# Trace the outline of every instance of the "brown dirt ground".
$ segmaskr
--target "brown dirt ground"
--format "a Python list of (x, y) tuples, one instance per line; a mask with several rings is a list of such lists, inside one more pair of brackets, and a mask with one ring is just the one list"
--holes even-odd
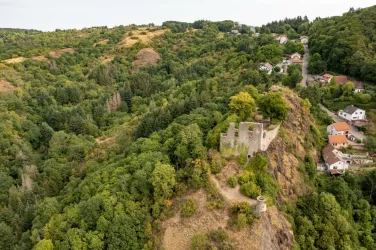
[(9, 93), (13, 92), (15, 88), (12, 84), (5, 80), (1, 80), (0, 78), (0, 92), (3, 93)]
[(101, 63), (106, 64), (111, 62), (115, 57), (116, 56), (105, 56), (101, 61)]
[[(136, 30), (130, 31), (134, 34), (132, 36), (128, 36), (128, 34), (125, 34), (124, 38), (120, 45), (122, 47), (130, 47), (135, 44), (139, 42), (145, 43), (146, 44), (150, 43), (152, 38), (163, 35), (167, 30), (168, 29), (162, 30), (157, 30), (153, 32), (149, 32), (148, 30), (144, 29), (138, 29), (140, 30)], [(143, 35), (142, 32), (146, 32), (148, 34)], [(132, 37), (136, 37), (139, 39), (132, 39)]]
[(251, 227), (241, 230), (233, 230), (228, 227), (229, 216), (228, 215), (229, 203), (226, 209), (220, 210), (208, 210), (206, 207), (206, 194), (204, 190), (200, 190), (186, 197), (187, 198), (195, 200), (198, 208), (194, 215), (188, 218), (182, 218), (178, 211), (175, 216), (163, 222), (162, 226), (165, 230), (162, 245), (167, 250), (188, 250), (191, 243), (192, 237), (198, 234), (205, 234), (211, 231), (221, 229), (226, 231), (229, 236), (229, 242), (239, 250), (284, 250), (291, 249), (293, 240), (293, 235), (291, 231), (291, 227), (287, 221), (277, 209), (276, 207), (269, 207), (267, 211), (260, 218), (255, 220)]
[(100, 45), (104, 45), (108, 43), (109, 41), (109, 39), (103, 39), (105, 40), (101, 40), (95, 43), (94, 43), (93, 47), (94, 47), (99, 44)]
[(74, 53), (75, 51), (75, 49), (73, 48), (63, 48), (65, 49), (61, 49), (53, 51), (50, 52), (49, 55), (54, 58), (58, 58), (62, 56), (63, 54), (68, 53)]
[(5, 63), (9, 64), (20, 63), (24, 62), (27, 58), (22, 57), (18, 57), (16, 58), (15, 58), (4, 60)]
[(107, 138), (96, 138), (95, 141), (99, 144), (113, 145), (116, 141), (116, 138), (114, 137), (111, 137)]
[(46, 57), (42, 56), (36, 56), (31, 58), (34, 60), (41, 61), (48, 61), (48, 59)]
[(188, 196), (187, 198), (195, 200), (197, 204), (197, 209), (194, 215), (188, 218), (183, 218), (180, 216), (180, 212), (176, 213), (175, 216), (169, 219), (163, 223), (165, 230), (163, 241), (163, 246), (168, 250), (189, 249), (189, 247), (192, 237), (197, 234), (203, 233), (207, 233), (213, 230), (216, 230), (220, 228), (225, 228), (227, 224), (228, 218), (226, 211), (220, 211), (216, 210), (210, 211), (206, 208), (206, 199), (207, 199), (205, 191), (201, 189), (195, 193)]
[(151, 48), (144, 48), (139, 51), (137, 55), (137, 59), (132, 63), (136, 70), (136, 71), (141, 68), (147, 66), (156, 64), (161, 58), (160, 55)]

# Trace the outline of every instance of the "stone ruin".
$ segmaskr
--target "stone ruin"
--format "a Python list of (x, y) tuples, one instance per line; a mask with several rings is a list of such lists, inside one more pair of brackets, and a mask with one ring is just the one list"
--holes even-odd
[(247, 150), (247, 154), (248, 158), (252, 157), (254, 153), (261, 151), (266, 151), (273, 139), (277, 136), (279, 130), (280, 124), (271, 130), (264, 130), (264, 123), (246, 122), (241, 122), (237, 130), (234, 123), (230, 123), (227, 133), (221, 133), (220, 144), (221, 151), (228, 149), (234, 150), (233, 155), (238, 157), (239, 153), (238, 151), (240, 148), (244, 148)]
[(257, 198), (257, 202), (255, 208), (255, 214), (260, 215), (265, 212), (267, 211), (267, 207), (265, 203), (266, 200), (264, 196), (258, 196)]

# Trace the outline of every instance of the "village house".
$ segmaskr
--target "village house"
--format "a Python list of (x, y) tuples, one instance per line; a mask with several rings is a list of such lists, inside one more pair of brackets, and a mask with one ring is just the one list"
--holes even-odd
[(356, 81), (355, 83), (354, 81), (354, 85), (355, 87), (353, 91), (355, 93), (359, 93), (364, 91), (364, 88), (362, 82), (360, 82)]
[(295, 59), (301, 59), (301, 54), (297, 53), (295, 53), (290, 56), (290, 57), (292, 60)]
[(348, 121), (366, 120), (366, 114), (365, 110), (360, 109), (354, 106), (355, 105), (349, 105), (351, 106), (347, 106), (344, 110), (339, 110), (338, 112), (338, 116)]
[(241, 35), (241, 33), (237, 30), (230, 30), (232, 31), (228, 32), (228, 34), (233, 35)]
[(269, 63), (261, 63), (260, 68), (261, 71), (267, 71), (269, 75), (270, 73), (271, 75), (273, 68), (273, 66)]
[(334, 79), (335, 84), (340, 85), (342, 85), (348, 82), (349, 82), (349, 80), (347, 76), (335, 76), (331, 78)]
[(330, 144), (329, 144), (322, 150), (322, 154), (328, 171), (332, 174), (341, 174), (346, 171), (349, 167), (349, 165), (342, 157), (342, 153)]
[(348, 146), (348, 140), (346, 135), (329, 135), (328, 137), (329, 141), (329, 145), (330, 143), (334, 148), (338, 149), (339, 148), (347, 148)]
[(331, 74), (324, 74), (321, 80), (321, 82), (327, 83), (331, 83), (330, 82), (333, 77)]
[(278, 39), (280, 44), (285, 44), (286, 43), (288, 39), (287, 35), (282, 35), (278, 37), (277, 36), (277, 41)]
[(291, 62), (293, 64), (303, 64), (303, 60), (298, 58), (294, 58), (296, 59), (292, 59)]
[(344, 135), (348, 136), (350, 131), (350, 126), (345, 122), (337, 122), (339, 123), (334, 123), (328, 126), (327, 128), (327, 132), (331, 135)]

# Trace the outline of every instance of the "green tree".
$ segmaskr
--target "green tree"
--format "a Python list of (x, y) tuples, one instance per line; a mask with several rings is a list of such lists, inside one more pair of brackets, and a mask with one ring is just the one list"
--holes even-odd
[(285, 101), (283, 98), (281, 93), (275, 92), (271, 92), (267, 94), (267, 95), (260, 99), (259, 104), (260, 109), (262, 113), (266, 116), (271, 118), (271, 120), (275, 122), (280, 121), (286, 119), (288, 113), (288, 109)]
[(229, 106), (231, 111), (239, 116), (242, 121), (246, 121), (251, 115), (255, 107), (255, 100), (246, 92), (240, 92), (240, 93), (230, 98), (230, 102)]
[(175, 170), (171, 165), (158, 163), (153, 171), (151, 176), (150, 181), (153, 186), (154, 190), (154, 197), (155, 201), (160, 203), (167, 199), (171, 197), (174, 188), (176, 184), (175, 174)]
[(36, 244), (34, 249), (37, 250), (53, 250), (54, 248), (52, 241), (53, 240), (43, 239)]

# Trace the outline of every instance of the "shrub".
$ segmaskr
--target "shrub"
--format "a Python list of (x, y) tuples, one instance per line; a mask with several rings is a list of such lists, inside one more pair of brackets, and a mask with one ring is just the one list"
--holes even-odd
[(213, 157), (211, 161), (210, 168), (211, 166), (211, 172), (215, 174), (220, 172), (222, 169), (225, 163), (225, 161), (222, 157), (221, 154), (217, 153), (216, 153)]
[(147, 32), (144, 31), (139, 34), (143, 35), (147, 35)]
[(256, 180), (254, 174), (248, 171), (243, 171), (242, 173), (238, 175), (238, 181), (240, 184), (244, 184), (251, 181), (255, 182), (254, 181)]
[(238, 183), (237, 184), (237, 180), (235, 176), (232, 176), (228, 178), (227, 183), (229, 187), (234, 188), (235, 188)]
[(200, 234), (193, 236), (193, 237), (191, 241), (190, 249), (193, 250), (210, 250), (211, 248), (210, 243), (206, 234)]
[(191, 199), (189, 199), (183, 203), (182, 211), (182, 215), (185, 217), (189, 217), (193, 215), (196, 211), (197, 209), (197, 205), (195, 201)]
[(220, 230), (210, 231), (209, 236), (210, 240), (218, 244), (223, 244), (223, 242), (229, 238), (229, 237), (226, 231), (222, 230)]
[(260, 188), (253, 182), (248, 182), (244, 184), (243, 184), (240, 189), (241, 193), (248, 197), (255, 198), (257, 197), (260, 191)]
[(241, 202), (233, 204), (230, 208), (230, 226), (235, 226), (238, 228), (245, 228), (245, 227), (253, 222), (255, 217), (253, 216), (251, 205), (247, 202)]

